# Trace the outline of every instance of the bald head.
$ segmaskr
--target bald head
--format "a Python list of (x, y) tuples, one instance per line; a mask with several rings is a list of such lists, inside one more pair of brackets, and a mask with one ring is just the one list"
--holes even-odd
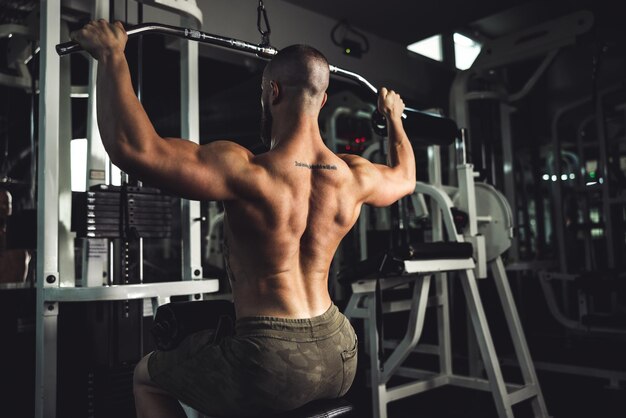
[(264, 84), (272, 81), (276, 82), (287, 100), (296, 100), (305, 105), (316, 105), (318, 110), (329, 83), (329, 64), (323, 54), (314, 48), (304, 45), (293, 45), (281, 50), (267, 65), (264, 72)]

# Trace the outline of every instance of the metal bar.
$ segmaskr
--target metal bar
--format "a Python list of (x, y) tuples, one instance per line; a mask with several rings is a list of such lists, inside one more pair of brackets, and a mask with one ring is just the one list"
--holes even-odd
[(401, 399), (436, 388), (447, 385), (449, 382), (448, 376), (438, 376), (429, 380), (410, 383), (399, 385), (392, 388), (388, 389), (386, 394), (387, 402), (391, 402), (396, 400)]
[[(61, 286), (75, 285), (75, 259), (74, 239), (76, 234), (71, 231), (71, 206), (72, 200), (71, 177), (71, 154), (72, 122), (71, 99), (70, 95), (71, 83), (71, 66), (69, 61), (63, 59), (60, 63), (59, 98), (59, 168), (58, 191), (59, 197), (58, 244), (59, 281)], [(66, 22), (60, 22), (61, 35), (66, 36), (70, 33)]]
[[(457, 386), (465, 388), (486, 391), (491, 391), (491, 385), (489, 380), (482, 378), (470, 377), (468, 376), (454, 375), (450, 377), (450, 385)], [(505, 384), (507, 392), (513, 390), (518, 390), (524, 387), (522, 385), (510, 384)]]
[(585, 326), (580, 322), (569, 318), (559, 309), (554, 292), (550, 283), (554, 276), (558, 276), (552, 273), (540, 272), (539, 275), (539, 280), (546, 302), (547, 307), (554, 318), (565, 327), (577, 331), (588, 332), (592, 332), (623, 335), (626, 334), (626, 330), (618, 328), (614, 328), (591, 326)]
[(549, 67), (552, 63), (560, 51), (560, 49), (556, 49), (549, 52), (544, 58), (542, 62), (532, 75), (518, 92), (508, 95), (508, 102), (514, 102), (523, 99), (535, 86), (541, 77)]
[(461, 275), (464, 275), (461, 280), (468, 308), (485, 369), (490, 382), (492, 394), (495, 402), (496, 409), (500, 418), (513, 418), (513, 412), (508, 397), (501, 369), (499, 363), (478, 289), (476, 280), (471, 270), (467, 270)]
[[(583, 231), (585, 248), (585, 269), (590, 272), (596, 268), (594, 261), (595, 259), (591, 230), (587, 229)], [(585, 156), (586, 152), (586, 148), (583, 144), (583, 137), (588, 124), (593, 121), (594, 117), (595, 116), (591, 115), (582, 120), (577, 129), (577, 154), (582, 162), (586, 160)], [(583, 222), (590, 222), (589, 196), (584, 193), (580, 195), (582, 198), (581, 209), (583, 213)], [(576, 184), (581, 188), (585, 187), (585, 180), (582, 166), (576, 174)]]
[[(518, 225), (518, 215), (519, 211), (517, 205), (517, 197), (515, 179), (515, 159), (511, 123), (511, 118), (514, 108), (507, 104), (500, 102), (500, 123), (501, 139), (503, 159), (504, 192), (512, 210), (512, 215), (513, 225)], [(519, 244), (517, 239), (512, 239), (508, 253), (510, 258), (516, 261), (519, 257)]]
[[(240, 51), (256, 54), (260, 57), (268, 59), (277, 54), (278, 50), (270, 46), (262, 46), (235, 39), (212, 34), (193, 29), (177, 27), (169, 25), (152, 23), (145, 23), (134, 26), (126, 31), (128, 36), (132, 36), (149, 32), (184, 38), (202, 43), (210, 44)], [(56, 45), (56, 49), (59, 55), (66, 55), (72, 53), (81, 51), (82, 49), (78, 43), (71, 41)]]
[[(102, 142), (98, 127), (97, 116), (97, 70), (98, 62), (94, 60), (89, 60), (87, 96), (88, 94), (87, 111), (87, 140), (86, 189), (99, 184), (111, 184), (110, 160)], [(108, 247), (107, 239), (82, 239), (82, 255), (83, 259), (81, 277), (83, 286), (102, 286), (102, 273), (108, 270), (107, 280), (112, 284), (119, 272), (110, 267), (112, 256), (91, 249)], [(92, 15), (93, 19), (108, 18), (110, 10), (108, 1), (102, 0), (93, 1)]]
[[(443, 226), (448, 235), (450, 241), (455, 242), (464, 242), (463, 236), (458, 233), (451, 214), (451, 208), (454, 206), (450, 198), (445, 192), (441, 190), (441, 185), (424, 183), (418, 181), (416, 184), (415, 192), (424, 194), (432, 198), (435, 205), (431, 211), (431, 216), (435, 215), (438, 211), (441, 217), (441, 218), (433, 216), (433, 221), (441, 219), (443, 222)], [(442, 228), (436, 226), (436, 224), (433, 224), (433, 240), (442, 239), (443, 235)], [(433, 146), (428, 149), (434, 148)]]
[(377, 307), (376, 306), (374, 294), (369, 294), (366, 299), (368, 317), (363, 320), (365, 330), (368, 352), (370, 359), (370, 382), (372, 393), (372, 409), (374, 418), (387, 418), (387, 391), (385, 383), (382, 383), (382, 379), (380, 367), (378, 341), (379, 339), (376, 318)]
[[(202, 43), (253, 54), (264, 59), (270, 59), (278, 53), (277, 49), (271, 46), (257, 45), (244, 41), (212, 34), (193, 29), (154, 23), (143, 23), (126, 30), (128, 37), (145, 33), (155, 33), (178, 37)], [(457, 132), (456, 123), (452, 120), (434, 113), (422, 111), (406, 106), (402, 118), (407, 118), (406, 112), (414, 114), (413, 124), (423, 125), (430, 136), (428, 139), (443, 145), (453, 142)], [(330, 73), (354, 81), (367, 89), (376, 96), (378, 89), (370, 82), (360, 74), (329, 64)], [(65, 55), (83, 50), (78, 43), (71, 41), (56, 45), (56, 49), (59, 55)]]
[(535, 362), (535, 367), (538, 369), (553, 372), (598, 378), (603, 379), (616, 380), (626, 382), (626, 373), (614, 370), (609, 370), (596, 368), (571, 365), (558, 364), (549, 362)]
[(453, 373), (452, 354), (450, 315), (449, 301), (448, 282), (446, 274), (437, 274), (435, 277), (436, 295), (439, 300), (439, 304), (437, 308), (438, 336), (438, 344), (437, 348), (439, 357), (439, 363), (440, 373), (448, 376)]
[(47, 288), (44, 293), (43, 297), (44, 302), (66, 302), (105, 301), (125, 300), (175, 296), (184, 295), (190, 295), (198, 293), (212, 293), (218, 290), (218, 279), (205, 279), (203, 280), (196, 280), (119, 285), (96, 287), (57, 287)]
[(396, 372), (396, 375), (399, 376), (420, 380), (426, 380), (431, 379), (435, 377), (440, 376), (440, 374), (436, 372), (408, 367), (399, 367)]
[(58, 245), (59, 199), (58, 189), (59, 185), (59, 110), (60, 86), (60, 58), (54, 52), (54, 45), (60, 41), (60, 0), (42, 0), (40, 10), (40, 57), (39, 84), (40, 88), (39, 105), (39, 127), (38, 186), (37, 207), (38, 227), (37, 252), (36, 327), (35, 418), (47, 417), (54, 418), (56, 414), (56, 378), (57, 374), (56, 353), (56, 327), (58, 310), (54, 304), (50, 310), (43, 297), (46, 288), (59, 286)]
[(381, 378), (383, 382), (388, 382), (395, 371), (408, 356), (415, 347), (419, 341), (423, 328), (430, 284), (431, 276), (426, 276), (418, 280), (414, 285), (411, 309), (407, 326), (407, 331), (403, 339), (390, 356), (385, 363)]
[(611, 180), (608, 170), (608, 152), (607, 148), (608, 142), (608, 137), (606, 131), (606, 124), (603, 104), (604, 98), (608, 93), (602, 92), (597, 95), (596, 103), (593, 103), (596, 112), (595, 117), (597, 133), (597, 139), (599, 146), (599, 150), (601, 177), (600, 176), (602, 195), (602, 207), (605, 227), (604, 230), (604, 236), (606, 244), (607, 263), (606, 267), (612, 270), (615, 266), (615, 244), (613, 240), (613, 234), (611, 206), (609, 202), (610, 198), (610, 186)]
[[(532, 398), (537, 398), (541, 396), (541, 392), (539, 388), (533, 385), (531, 385), (514, 391), (509, 394), (509, 402), (513, 405)], [(540, 416), (549, 417), (547, 410), (540, 413), (544, 415), (538, 415), (538, 411), (534, 411), (536, 416)], [(541, 399), (541, 403), (543, 403), (543, 399)]]
[[(512, 293), (501, 257), (497, 257), (491, 264), (495, 284), (505, 316), (518, 360), (520, 364), (521, 373), (526, 387), (532, 387), (536, 396), (532, 403), (532, 406), (535, 417), (549, 418), (549, 416), (545, 402), (539, 384), (523, 329), (522, 324), (517, 311), (515, 300)], [(517, 403), (512, 399), (518, 399), (511, 396), (511, 403)]]
[[(411, 351), (414, 353), (433, 355), (439, 355), (439, 351), (440, 349), (439, 345), (428, 344), (424, 343), (420, 343)], [(388, 339), (384, 341), (383, 345), (385, 348), (389, 348), (393, 349), (393, 348), (397, 347), (400, 341), (398, 340), (390, 340)], [(399, 367), (398, 370), (402, 368), (403, 367)]]
[[(182, 40), (180, 61), (181, 67), (181, 136), (199, 144), (200, 133), (199, 110), (199, 94), (198, 43)], [(182, 241), (182, 262), (183, 280), (202, 279), (201, 242), (201, 223), (200, 202), (181, 199), (182, 217), (181, 221)], [(194, 25), (195, 19), (188, 17), (181, 17), (181, 24)]]

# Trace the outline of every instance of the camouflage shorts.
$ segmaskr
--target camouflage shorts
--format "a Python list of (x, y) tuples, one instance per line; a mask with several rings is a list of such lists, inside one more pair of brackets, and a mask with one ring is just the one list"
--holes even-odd
[(275, 412), (294, 409), (316, 399), (340, 397), (348, 391), (355, 377), (357, 362), (357, 337), (348, 319), (340, 313), (336, 306), (332, 305), (329, 310), (320, 316), (308, 319), (289, 319), (269, 317), (249, 317), (236, 320), (235, 335), (223, 337), (217, 342), (212, 331), (205, 331), (190, 335), (173, 351), (155, 351), (149, 358), (148, 367), (151, 378), (155, 383), (189, 406), (210, 416), (260, 416)]

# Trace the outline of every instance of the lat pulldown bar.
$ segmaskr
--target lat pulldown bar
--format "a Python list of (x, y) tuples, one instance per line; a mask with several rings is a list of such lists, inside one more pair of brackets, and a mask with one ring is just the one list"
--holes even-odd
[[(243, 41), (211, 34), (197, 30), (154, 23), (143, 23), (135, 26), (127, 30), (127, 36), (131, 36), (143, 33), (157, 33), (181, 38), (253, 54), (265, 59), (271, 59), (279, 51), (270, 45), (257, 45)], [(456, 124), (453, 120), (434, 114), (407, 107), (403, 116), (405, 129), (412, 141), (424, 144), (449, 145), (455, 141), (458, 131)], [(362, 76), (354, 72), (348, 71), (330, 64), (330, 73), (351, 80), (370, 90), (374, 95), (378, 95), (378, 89)], [(83, 50), (78, 43), (71, 41), (56, 45), (56, 49), (59, 55), (62, 56)], [(386, 122), (383, 116), (376, 111), (372, 119), (374, 130), (380, 134), (386, 134)]]

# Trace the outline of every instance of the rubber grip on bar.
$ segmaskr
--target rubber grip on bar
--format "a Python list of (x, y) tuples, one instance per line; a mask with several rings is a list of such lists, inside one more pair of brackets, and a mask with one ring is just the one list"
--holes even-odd
[(77, 43), (73, 41), (71, 41), (67, 42), (61, 43), (55, 46), (58, 55), (62, 56), (70, 54), (76, 52), (83, 51), (82, 47)]

